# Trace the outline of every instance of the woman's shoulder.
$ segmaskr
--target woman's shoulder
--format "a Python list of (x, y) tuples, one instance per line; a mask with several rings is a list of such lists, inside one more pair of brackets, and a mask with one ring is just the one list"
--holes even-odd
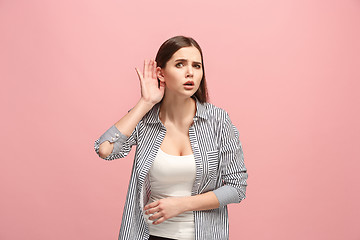
[(209, 102), (205, 102), (203, 104), (205, 111), (206, 116), (207, 114), (208, 119), (215, 119), (219, 121), (223, 121), (230, 118), (228, 113), (225, 109), (214, 104)]

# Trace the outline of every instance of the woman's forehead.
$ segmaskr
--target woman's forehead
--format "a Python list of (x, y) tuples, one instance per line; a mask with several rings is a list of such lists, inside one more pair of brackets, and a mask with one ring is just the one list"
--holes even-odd
[(181, 48), (175, 52), (170, 60), (175, 61), (179, 59), (181, 59), (193, 62), (201, 62), (201, 55), (198, 49), (197, 48), (192, 46), (193, 47), (185, 47)]

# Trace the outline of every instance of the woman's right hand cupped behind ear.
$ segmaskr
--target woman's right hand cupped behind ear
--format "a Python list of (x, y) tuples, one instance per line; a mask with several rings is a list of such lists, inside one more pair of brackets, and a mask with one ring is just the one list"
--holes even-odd
[(160, 102), (163, 97), (165, 88), (165, 83), (164, 83), (160, 81), (160, 86), (158, 86), (158, 81), (156, 71), (156, 61), (155, 61), (151, 59), (149, 60), (144, 60), (144, 66), (143, 73), (141, 73), (135, 66), (135, 69), (138, 75), (140, 81), (141, 91), (141, 98), (150, 103), (155, 104), (159, 102)]

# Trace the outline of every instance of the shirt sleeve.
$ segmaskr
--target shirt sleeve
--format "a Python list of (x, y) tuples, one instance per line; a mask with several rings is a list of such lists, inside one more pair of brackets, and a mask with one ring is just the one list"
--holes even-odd
[(239, 133), (236, 127), (232, 123), (228, 114), (226, 112), (226, 117), (222, 127), (221, 136), (221, 145), (219, 155), (220, 158), (223, 186), (214, 190), (213, 190), (220, 204), (219, 208), (231, 203), (238, 203), (245, 199), (246, 195), (247, 180), (248, 176), (246, 167), (245, 167), (242, 147), (241, 143), (239, 139)]
[(132, 147), (132, 146), (137, 144), (138, 137), (137, 137), (138, 124), (133, 131), (129, 137), (128, 137), (119, 131), (117, 127), (115, 125), (111, 126), (108, 130), (95, 141), (94, 146), (95, 151), (99, 156), (100, 158), (99, 150), (99, 146), (105, 141), (109, 141), (110, 143), (114, 143), (112, 152), (110, 155), (102, 159), (108, 160), (112, 160), (120, 158), (127, 156), (130, 151)]

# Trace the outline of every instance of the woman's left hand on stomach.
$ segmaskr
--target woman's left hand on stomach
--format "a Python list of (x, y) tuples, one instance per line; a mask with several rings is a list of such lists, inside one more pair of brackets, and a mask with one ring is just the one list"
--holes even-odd
[(152, 224), (159, 224), (168, 219), (176, 216), (186, 211), (185, 207), (186, 197), (170, 197), (168, 198), (164, 198), (153, 202), (149, 204), (144, 207), (145, 213), (145, 214), (149, 215), (150, 214), (154, 214), (148, 218), (150, 219), (148, 220), (154, 220)]

